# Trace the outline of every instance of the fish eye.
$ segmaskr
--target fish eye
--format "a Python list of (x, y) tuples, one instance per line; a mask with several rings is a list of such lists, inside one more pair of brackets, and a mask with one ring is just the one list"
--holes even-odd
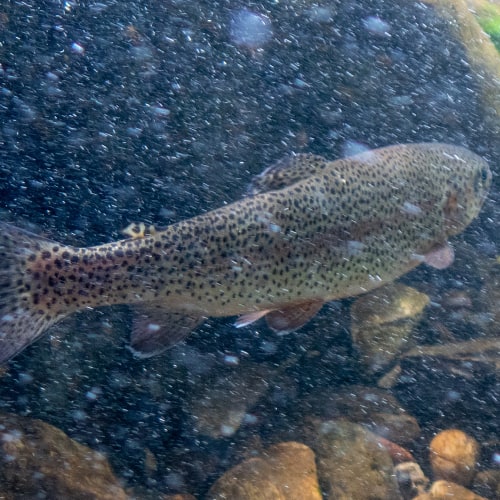
[(477, 172), (474, 183), (474, 187), (476, 191), (480, 190), (485, 185), (488, 180), (489, 176), (489, 172), (488, 168), (484, 167), (478, 172)]
[(485, 182), (487, 181), (489, 176), (489, 172), (487, 168), (483, 167), (481, 170), (481, 179), (484, 183)]

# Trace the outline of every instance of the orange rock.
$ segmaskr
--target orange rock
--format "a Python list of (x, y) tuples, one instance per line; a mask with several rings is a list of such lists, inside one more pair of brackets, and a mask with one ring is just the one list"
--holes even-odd
[(479, 453), (479, 446), (476, 440), (462, 431), (457, 429), (449, 429), (439, 433), (432, 441), (430, 445), (430, 460), (434, 474), (436, 480), (441, 479), (453, 482), (464, 486), (468, 486), (472, 483), (476, 470), (476, 464)]

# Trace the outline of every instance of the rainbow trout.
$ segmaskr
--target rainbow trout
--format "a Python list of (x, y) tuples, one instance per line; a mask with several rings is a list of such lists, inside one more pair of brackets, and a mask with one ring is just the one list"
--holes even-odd
[(452, 262), (454, 256), (447, 238), (460, 232), (478, 215), (492, 180), (486, 161), (465, 148), (443, 144), (423, 143), (388, 147), (333, 161), (307, 154), (293, 155), (269, 168), (256, 178), (248, 196), (237, 202), (170, 226), (160, 231), (143, 225), (130, 232), (130, 238), (89, 248), (66, 246), (2, 223), (0, 238), (0, 362), (6, 361), (35, 340), (57, 321), (79, 310), (115, 304), (131, 304), (136, 311), (130, 347), (139, 355), (145, 357), (159, 353), (185, 337), (207, 317), (240, 316), (235, 325), (243, 326), (265, 316), (270, 327), (277, 332), (291, 331), (305, 324), (327, 301), (360, 294), (392, 281), (423, 262), (442, 269)]

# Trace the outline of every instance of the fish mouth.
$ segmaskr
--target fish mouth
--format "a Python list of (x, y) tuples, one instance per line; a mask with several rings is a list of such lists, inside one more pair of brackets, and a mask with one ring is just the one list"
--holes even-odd
[(447, 235), (454, 235), (460, 233), (467, 224), (464, 216), (467, 212), (465, 207), (460, 204), (458, 198), (457, 193), (453, 192), (453, 193), (448, 192), (445, 199), (443, 210), (445, 231)]

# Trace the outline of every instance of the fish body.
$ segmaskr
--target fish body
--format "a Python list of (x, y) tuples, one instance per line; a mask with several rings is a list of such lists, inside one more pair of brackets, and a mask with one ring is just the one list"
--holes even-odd
[(363, 293), (393, 280), (423, 262), (443, 268), (453, 260), (447, 238), (462, 231), (477, 215), (486, 197), (491, 181), (491, 172), (483, 159), (464, 148), (442, 144), (422, 143), (387, 147), (334, 161), (311, 155), (294, 155), (268, 169), (255, 180), (250, 195), (234, 203), (156, 231), (152, 228), (134, 233), (132, 238), (88, 248), (78, 248), (59, 244), (6, 224), (0, 225), (0, 362), (7, 360), (33, 341), (55, 322), (78, 310), (116, 304), (132, 304), (136, 311), (132, 336), (132, 348), (143, 357), (156, 354), (183, 338), (206, 317), (239, 316), (238, 327), (265, 316), (272, 329), (288, 332), (302, 325), (327, 301)]

